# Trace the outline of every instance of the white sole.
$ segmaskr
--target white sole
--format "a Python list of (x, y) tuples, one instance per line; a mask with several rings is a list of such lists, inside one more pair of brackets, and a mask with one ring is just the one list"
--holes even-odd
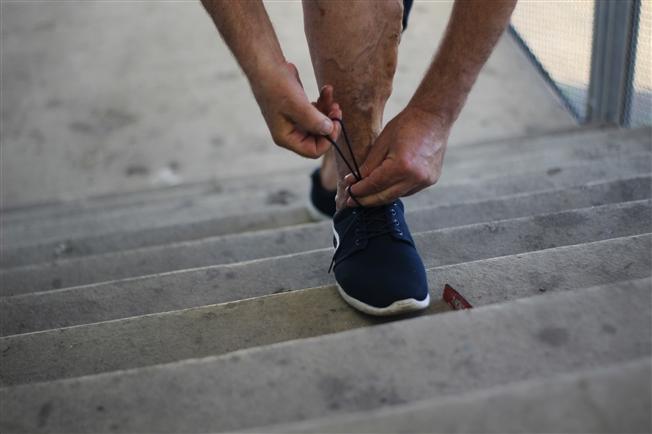
[(338, 292), (347, 304), (364, 313), (375, 316), (390, 316), (408, 313), (426, 309), (430, 303), (430, 297), (428, 293), (425, 299), (421, 301), (411, 298), (399, 300), (386, 307), (382, 308), (375, 307), (362, 302), (346, 294), (342, 288), (337, 283)]
[(332, 221), (332, 216), (326, 215), (328, 214), (323, 213), (319, 210), (313, 205), (311, 200), (309, 199), (305, 205), (309, 215), (314, 221)]

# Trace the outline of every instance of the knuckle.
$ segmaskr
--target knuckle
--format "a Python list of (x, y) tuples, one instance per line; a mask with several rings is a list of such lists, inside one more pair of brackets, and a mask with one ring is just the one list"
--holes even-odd
[(278, 132), (272, 131), (271, 134), (272, 139), (274, 143), (278, 146), (286, 148), (287, 146), (284, 139)]
[(425, 171), (421, 170), (416, 172), (416, 178), (419, 184), (426, 185), (431, 185), (431, 179), (429, 174)]
[(413, 179), (417, 184), (422, 185), (430, 185), (433, 183), (431, 174), (426, 170), (422, 167), (417, 167), (412, 170), (412, 175)]
[(381, 188), (381, 184), (380, 179), (377, 178), (379, 177), (369, 177), (368, 180), (369, 183), (368, 184), (372, 190), (376, 191), (380, 189)]
[(433, 185), (437, 183), (440, 175), (432, 173), (434, 174), (430, 174), (428, 178), (428, 185)]
[(382, 204), (387, 203), (391, 201), (391, 199), (387, 193), (382, 192), (376, 195), (376, 199), (379, 204)]
[(401, 159), (397, 160), (397, 169), (403, 173), (409, 173), (413, 171), (413, 165), (411, 161), (407, 159)]

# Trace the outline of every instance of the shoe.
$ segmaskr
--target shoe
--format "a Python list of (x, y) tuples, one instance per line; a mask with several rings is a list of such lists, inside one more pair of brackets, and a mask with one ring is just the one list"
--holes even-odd
[(312, 218), (318, 221), (321, 220), (332, 220), (333, 217), (336, 211), (336, 206), (335, 201), (336, 191), (331, 191), (324, 188), (321, 182), (320, 169), (318, 168), (312, 172), (311, 178), (312, 186), (311, 185), (310, 199), (307, 205), (308, 212)]
[(336, 278), (339, 293), (346, 302), (355, 308), (367, 314), (382, 316), (393, 315), (422, 310), (429, 306), (430, 300), (425, 269), (417, 250), (404, 217), (404, 207), (402, 201), (398, 200), (388, 205), (376, 207), (345, 208), (337, 212), (333, 221), (335, 252), (331, 266)]

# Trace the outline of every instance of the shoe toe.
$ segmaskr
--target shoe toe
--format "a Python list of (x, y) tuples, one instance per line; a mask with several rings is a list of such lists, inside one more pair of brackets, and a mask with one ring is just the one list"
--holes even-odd
[[(419, 302), (425, 300), (428, 295), (427, 279), (422, 261), (413, 246), (401, 245), (399, 249), (395, 248), (389, 251), (393, 254), (382, 256), (358, 253), (342, 263), (335, 270), (337, 280), (341, 288), (348, 296), (374, 308), (385, 308), (398, 301), (414, 299)], [(382, 249), (373, 249), (378, 251)]]

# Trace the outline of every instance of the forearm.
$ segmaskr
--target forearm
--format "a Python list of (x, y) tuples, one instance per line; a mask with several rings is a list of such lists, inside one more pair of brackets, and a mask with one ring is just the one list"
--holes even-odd
[(279, 43), (264, 6), (261, 0), (244, 0), (240, 1), (224, 0), (201, 0), (224, 40), (234, 55), (250, 82), (255, 83), (269, 76), (268, 71), (278, 70), (279, 66), (286, 63)]
[(445, 124), (450, 125), (456, 120), (479, 73), (506, 27), (517, 0), (456, 0), (443, 40), (425, 76), (408, 106), (410, 106), (432, 114)]

